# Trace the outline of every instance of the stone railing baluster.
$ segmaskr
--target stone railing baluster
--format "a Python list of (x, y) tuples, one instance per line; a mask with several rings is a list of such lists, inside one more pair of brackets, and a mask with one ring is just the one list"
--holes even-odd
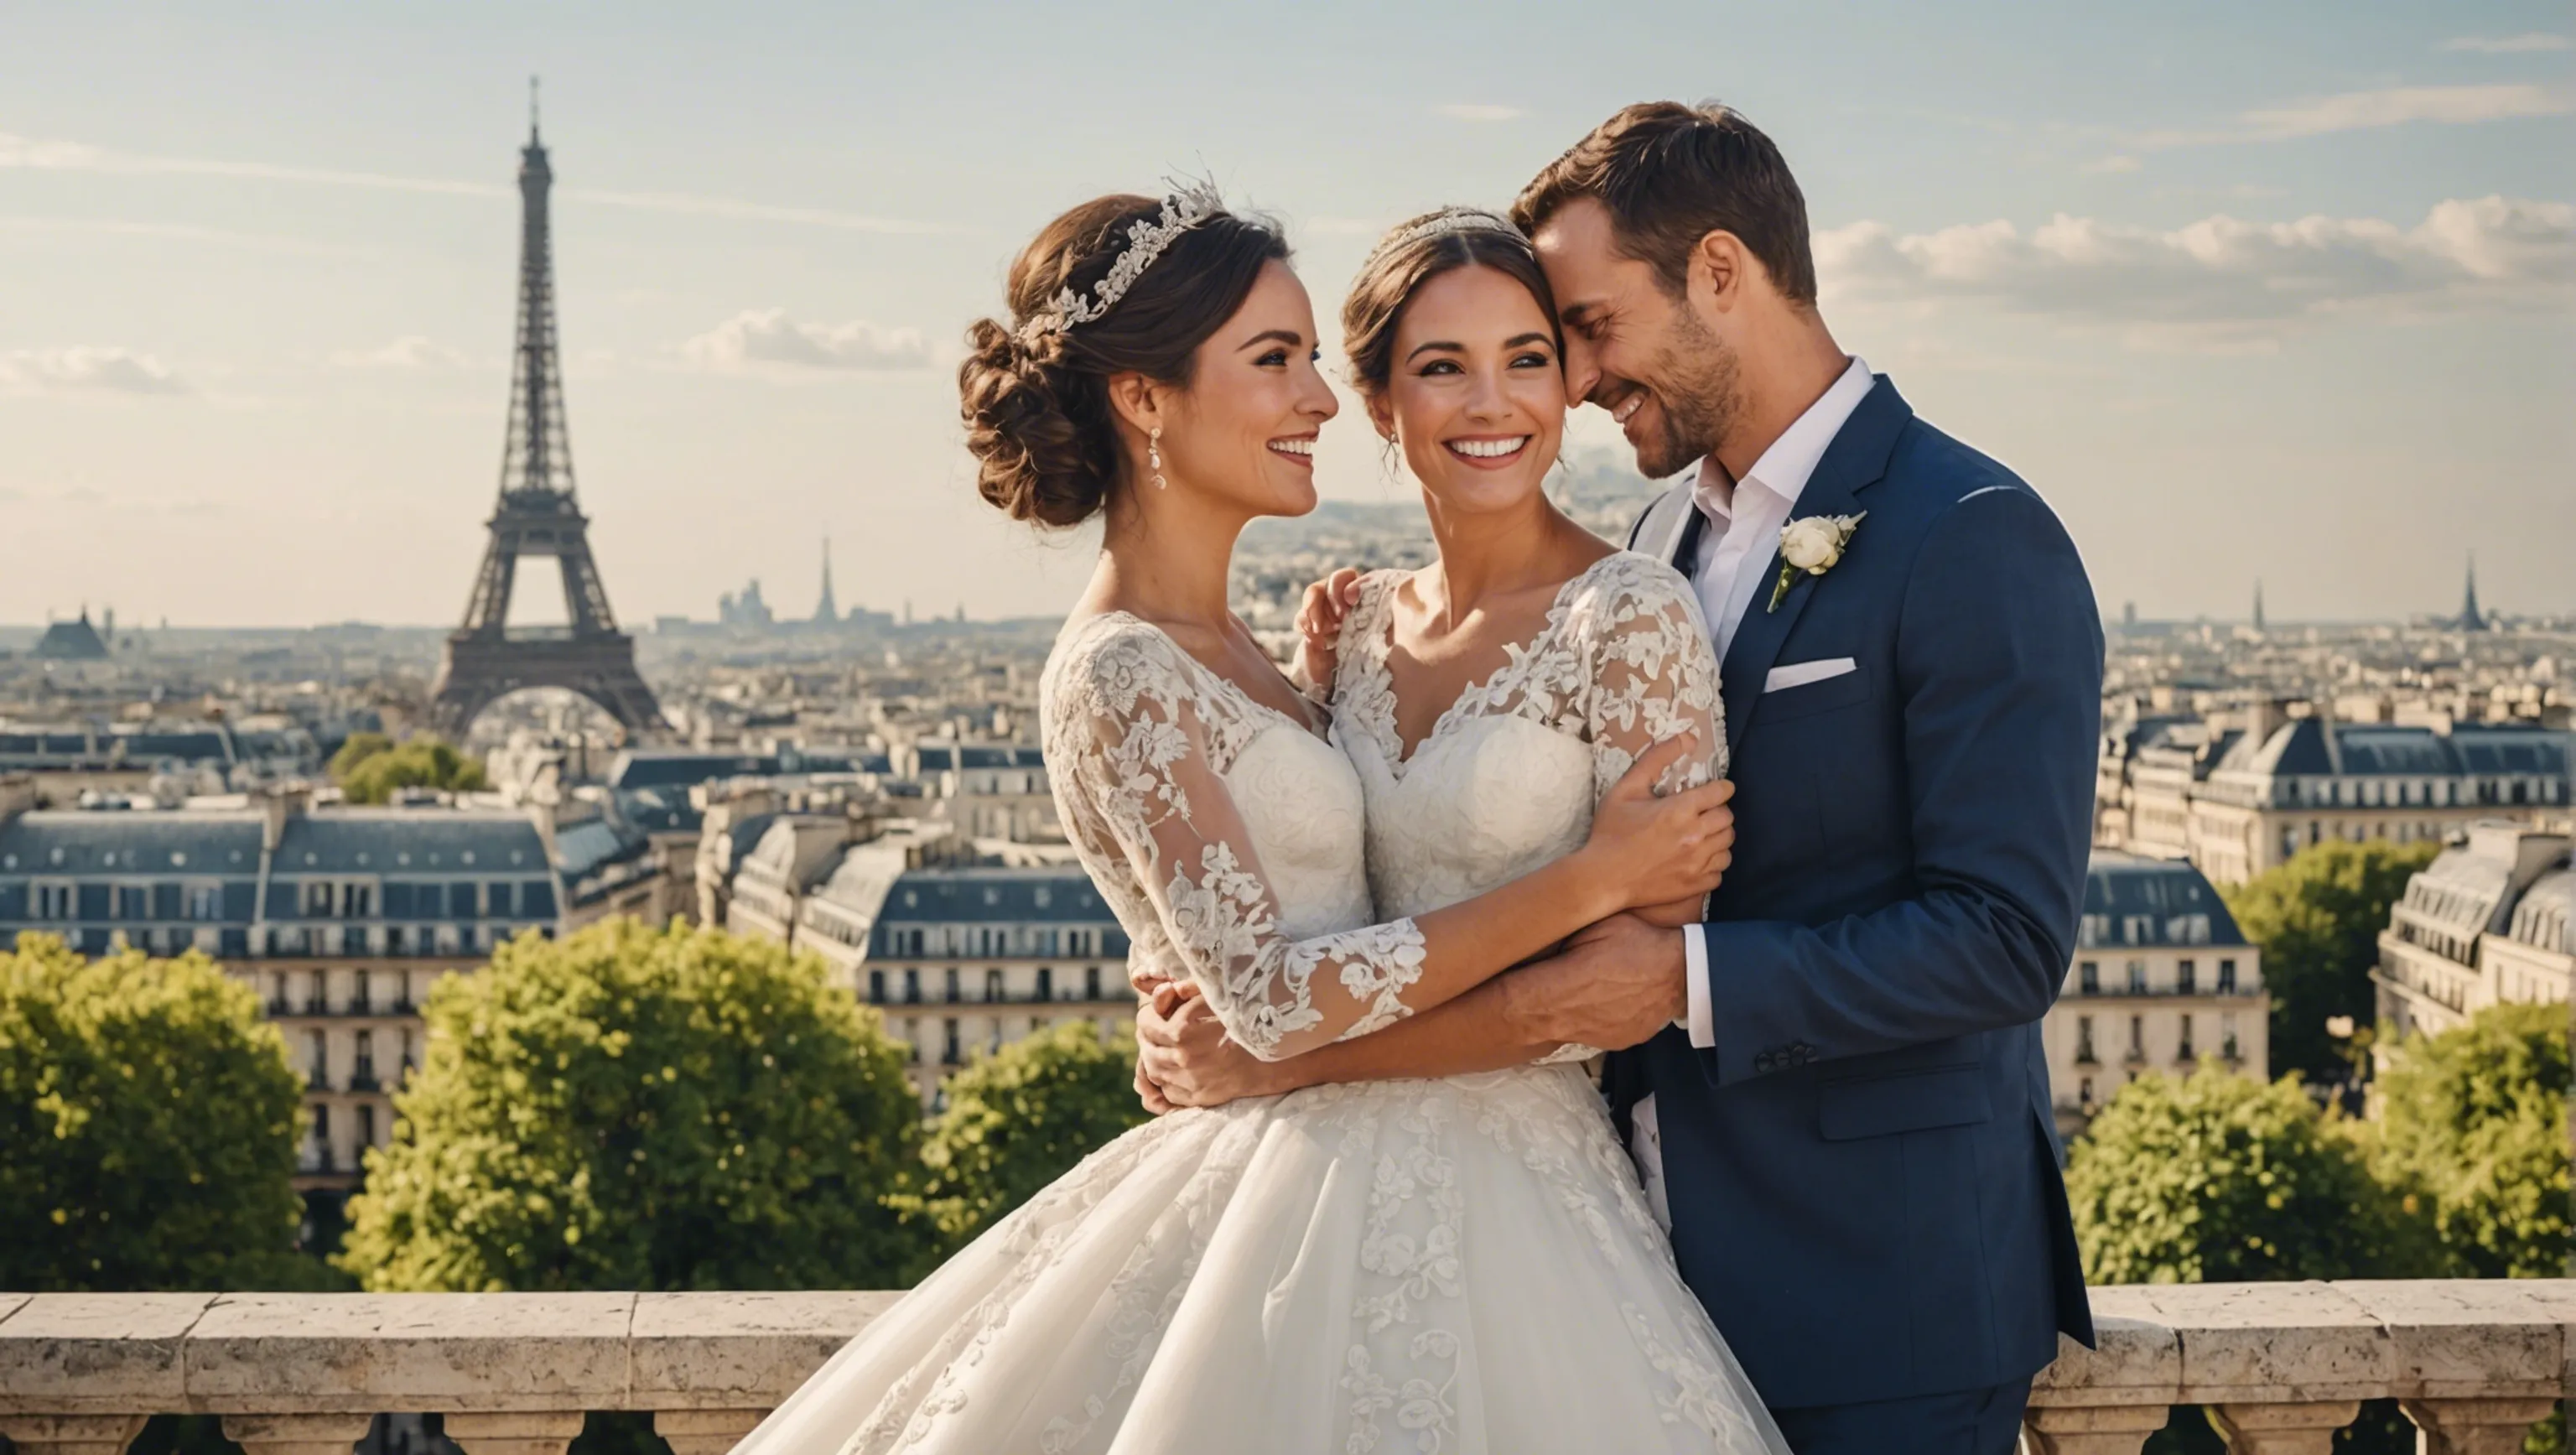
[(73, 1415), (29, 1414), (0, 1416), (0, 1436), (6, 1436), (22, 1455), (121, 1455), (149, 1418), (145, 1415)]
[(2230, 1455), (2331, 1455), (2334, 1435), (2358, 1417), (2360, 1400), (2269, 1403), (2224, 1402), (2210, 1407), (2213, 1422), (2225, 1438)]
[(586, 1419), (585, 1411), (534, 1411), (514, 1410), (493, 1412), (454, 1412), (444, 1415), (442, 1432), (468, 1455), (564, 1455), (572, 1440), (580, 1434)]
[(220, 1419), (225, 1436), (242, 1446), (247, 1455), (349, 1455), (355, 1443), (365, 1435), (374, 1418), (369, 1414), (330, 1413), (326, 1414), (225, 1414)]

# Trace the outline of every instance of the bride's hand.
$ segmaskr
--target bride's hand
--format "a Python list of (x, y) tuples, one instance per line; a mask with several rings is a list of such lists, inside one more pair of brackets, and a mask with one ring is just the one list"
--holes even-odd
[(1658, 798), (1655, 785), (1696, 746), (1687, 734), (1658, 745), (1641, 756), (1612, 788), (1595, 813), (1587, 843), (1576, 853), (1612, 911), (1685, 900), (1713, 891), (1730, 865), (1734, 831), (1731, 782), (1721, 780)]
[(1294, 622), (1300, 638), (1294, 669), (1299, 686), (1318, 698), (1329, 699), (1337, 664), (1338, 634), (1347, 611), (1357, 603), (1359, 572), (1344, 567), (1307, 588)]
[(1159, 990), (1153, 1002), (1139, 1010), (1138, 1022), (1138, 1074), (1141, 1081), (1151, 1081), (1167, 1108), (1212, 1107), (1247, 1097), (1277, 1094), (1295, 1088), (1285, 1063), (1262, 1062), (1229, 1038), (1215, 1013), (1193, 984)]

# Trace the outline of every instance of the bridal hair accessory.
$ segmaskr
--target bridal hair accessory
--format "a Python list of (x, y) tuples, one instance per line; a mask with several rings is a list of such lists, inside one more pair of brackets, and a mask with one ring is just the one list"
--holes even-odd
[(1224, 201), (1212, 182), (1198, 180), (1164, 197), (1157, 220), (1137, 220), (1128, 227), (1127, 241), (1089, 297), (1067, 286), (1048, 305), (1031, 316), (1019, 332), (1026, 342), (1050, 332), (1067, 332), (1077, 325), (1098, 321), (1130, 290), (1145, 271), (1184, 233), (1225, 211)]
[(1158, 489), (1167, 488), (1167, 480), (1162, 473), (1162, 461), (1159, 451), (1159, 439), (1163, 429), (1158, 423), (1151, 431), (1149, 437), (1149, 466), (1152, 471), (1151, 484)]
[(1867, 512), (1846, 516), (1814, 516), (1791, 521), (1782, 528), (1780, 550), (1782, 564), (1765, 612), (1776, 612), (1800, 576), (1821, 577), (1838, 564)]
[(1525, 241), (1525, 235), (1507, 219), (1483, 209), (1464, 206), (1450, 206), (1419, 223), (1386, 237), (1372, 253), (1380, 253), (1428, 238), (1457, 233), (1481, 232), (1498, 234)]

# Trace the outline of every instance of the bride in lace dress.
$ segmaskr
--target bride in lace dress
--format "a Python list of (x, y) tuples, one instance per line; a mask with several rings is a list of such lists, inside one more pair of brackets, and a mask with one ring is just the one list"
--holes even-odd
[[(1690, 605), (1625, 564), (1598, 563), (1567, 588), (1511, 693), (1531, 723), (1580, 736), (1579, 792), (1557, 781), (1569, 761), (1521, 740), (1493, 786), (1578, 808), (1500, 876), (1447, 893), (1374, 875), (1364, 778), (1224, 606), (1232, 538), (1251, 517), (1312, 509), (1312, 444), (1336, 406), (1315, 367), (1313, 316), (1274, 230), (1187, 195), (1100, 198), (1049, 225), (1011, 270), (1012, 323), (978, 323), (960, 382), (984, 495), (1017, 517), (1059, 526), (1106, 514), (1102, 561), (1047, 665), (1040, 706), (1061, 815), (1084, 863), (1132, 939), (1131, 975), (1147, 994), (1183, 984), (1245, 1054), (1276, 1065), (1365, 1040), (1466, 995), (1606, 915), (1696, 899), (1724, 865), (1723, 785), (1707, 784), (1714, 704), (1703, 636), (1689, 656)], [(1672, 1264), (1584, 1073), (1566, 1064), (1491, 1075), (1327, 1086), (1168, 1114), (1111, 1142), (960, 1252), (832, 1358), (737, 1448), (737, 1455), (884, 1451), (1689, 1451), (1771, 1455), (1785, 1449)], [(1372, 907), (1373, 878), (1420, 910), (1385, 920)]]

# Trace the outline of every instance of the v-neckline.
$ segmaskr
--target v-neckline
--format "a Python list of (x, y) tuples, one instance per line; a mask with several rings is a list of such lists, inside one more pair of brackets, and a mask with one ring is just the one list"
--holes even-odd
[[(1163, 637), (1180, 656), (1219, 689), (1228, 692), (1255, 711), (1274, 719), (1327, 746), (1332, 744), (1330, 719), (1318, 723), (1310, 716), (1294, 717), (1267, 702), (1198, 657), (1165, 628), (1132, 612), (1120, 608), (1101, 611), (1093, 620), (1123, 618)], [(1302, 705), (1306, 700), (1303, 695), (1293, 693)]]
[(1377, 618), (1370, 623), (1379, 647), (1368, 660), (1368, 669), (1376, 679), (1375, 702), (1362, 704), (1362, 720), (1379, 745), (1393, 777), (1402, 779), (1412, 765), (1472, 706), (1490, 706), (1510, 676), (1523, 669), (1538, 647), (1560, 629), (1573, 589), (1620, 553), (1614, 551), (1595, 561), (1559, 586), (1538, 629), (1524, 641), (1504, 644), (1504, 660), (1480, 681), (1471, 681), (1436, 718), (1420, 739), (1407, 747), (1400, 726), (1400, 705), (1391, 667), (1394, 624), (1392, 594), (1407, 579), (1400, 575), (1382, 585), (1376, 600)]

